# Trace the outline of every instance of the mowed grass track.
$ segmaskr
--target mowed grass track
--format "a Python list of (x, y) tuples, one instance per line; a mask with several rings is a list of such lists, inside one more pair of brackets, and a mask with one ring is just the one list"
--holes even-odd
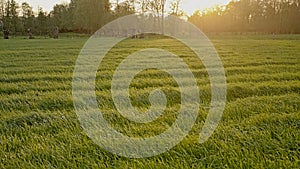
[(188, 49), (181, 44), (171, 39), (160, 39), (128, 40), (124, 41), (117, 46), (105, 57), (97, 75), (96, 90), (99, 108), (105, 111), (105, 118), (118, 130), (129, 136), (153, 136), (162, 132), (170, 126), (176, 118), (176, 113), (180, 107), (180, 95), (178, 87), (173, 78), (166, 73), (156, 70), (147, 70), (139, 73), (133, 81), (130, 89), (132, 104), (140, 110), (146, 110), (149, 106), (148, 96), (150, 91), (158, 87), (166, 92), (168, 101), (167, 108), (163, 116), (156, 121), (147, 125), (141, 125), (133, 123), (123, 118), (115, 109), (110, 93), (110, 80), (117, 65), (129, 54), (145, 47), (157, 47), (169, 50), (177, 54), (188, 64), (197, 80), (200, 90), (201, 106), (196, 124), (188, 137), (168, 152), (151, 158), (141, 159), (130, 159), (117, 156), (107, 152), (92, 142), (83, 132), (74, 109), (72, 99), (72, 76), (77, 57), (87, 38), (37, 39), (32, 40), (20, 39), (0, 40), (0, 168), (300, 168), (300, 35), (279, 35), (277, 36), (215, 36), (211, 38), (219, 53), (225, 68), (228, 84), (227, 105), (221, 122), (211, 138), (203, 144), (198, 143), (199, 133), (207, 114), (210, 100), (210, 85), (208, 76), (203, 65)]

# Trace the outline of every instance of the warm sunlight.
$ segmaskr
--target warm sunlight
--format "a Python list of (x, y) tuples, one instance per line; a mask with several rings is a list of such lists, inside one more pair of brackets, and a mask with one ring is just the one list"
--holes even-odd
[(213, 168), (248, 168), (253, 169), (300, 168), (300, 4), (300, 0), (0, 0), (0, 168), (112, 168), (119, 169), (142, 168), (186, 168), (190, 169)]

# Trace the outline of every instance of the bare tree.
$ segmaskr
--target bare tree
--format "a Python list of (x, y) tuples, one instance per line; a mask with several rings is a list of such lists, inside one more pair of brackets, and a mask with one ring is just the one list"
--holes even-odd
[(175, 0), (171, 2), (170, 10), (172, 11), (168, 12), (172, 15), (178, 16), (182, 15), (182, 13), (184, 12), (180, 11), (180, 3), (183, 1), (181, 0)]
[(161, 4), (162, 14), (162, 34), (164, 34), (164, 20), (165, 20), (164, 16), (165, 12), (165, 6), (166, 0), (161, 0)]
[(165, 13), (165, 8), (166, 0), (152, 0), (149, 5), (149, 9), (152, 10), (152, 11), (157, 18), (158, 16), (158, 24), (160, 25), (161, 29), (161, 33), (164, 34), (164, 23), (165, 17), (164, 19)]
[(137, 12), (138, 12), (143, 15), (145, 15), (148, 11), (149, 13), (150, 7), (150, 0), (137, 0), (136, 2), (137, 8), (138, 6)]
[(4, 11), (5, 7), (5, 3), (4, 0), (0, 0), (0, 19), (3, 19), (5, 14), (5, 9)]

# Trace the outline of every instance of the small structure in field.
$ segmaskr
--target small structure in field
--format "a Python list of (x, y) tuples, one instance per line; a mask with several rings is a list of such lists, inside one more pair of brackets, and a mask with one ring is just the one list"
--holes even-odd
[(29, 39), (34, 39), (33, 34), (31, 29), (29, 27), (28, 32)]
[(59, 33), (59, 28), (56, 26), (53, 30), (53, 37), (54, 39), (58, 39)]
[(3, 35), (4, 39), (9, 39), (9, 30), (7, 28), (3, 27)]

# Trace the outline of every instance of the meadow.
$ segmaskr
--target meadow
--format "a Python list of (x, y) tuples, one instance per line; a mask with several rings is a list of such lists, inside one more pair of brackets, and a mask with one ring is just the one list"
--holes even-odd
[(196, 78), (200, 90), (201, 104), (198, 118), (190, 134), (182, 142), (166, 153), (154, 157), (141, 159), (133, 159), (117, 156), (106, 151), (91, 141), (82, 130), (74, 109), (72, 98), (72, 78), (76, 60), (80, 51), (88, 37), (63, 37), (59, 39), (49, 39), (39, 38), (30, 40), (22, 38), (13, 38), (9, 40), (0, 39), (0, 168), (177, 168), (300, 168), (300, 35), (211, 35), (210, 37), (220, 56), (226, 72), (227, 83), (227, 104), (221, 122), (211, 138), (203, 144), (198, 144), (199, 134), (207, 114), (211, 97), (209, 78), (204, 66), (185, 46), (175, 40), (166, 38), (128, 39), (115, 46), (107, 55), (99, 68), (96, 81), (96, 91), (99, 108), (105, 111), (105, 117), (115, 129), (129, 136), (142, 137), (154, 136), (167, 129), (175, 120), (180, 104), (180, 94), (175, 80), (169, 75), (161, 71), (149, 69), (139, 73), (131, 83), (130, 93), (132, 104), (140, 110), (147, 110), (150, 105), (148, 100), (149, 92), (158, 87), (166, 93), (168, 102), (164, 115), (154, 122), (145, 125), (137, 124), (123, 118), (115, 109), (110, 92), (110, 84), (113, 72), (119, 63), (129, 54), (143, 48), (154, 47), (165, 49), (177, 54), (187, 63)]

